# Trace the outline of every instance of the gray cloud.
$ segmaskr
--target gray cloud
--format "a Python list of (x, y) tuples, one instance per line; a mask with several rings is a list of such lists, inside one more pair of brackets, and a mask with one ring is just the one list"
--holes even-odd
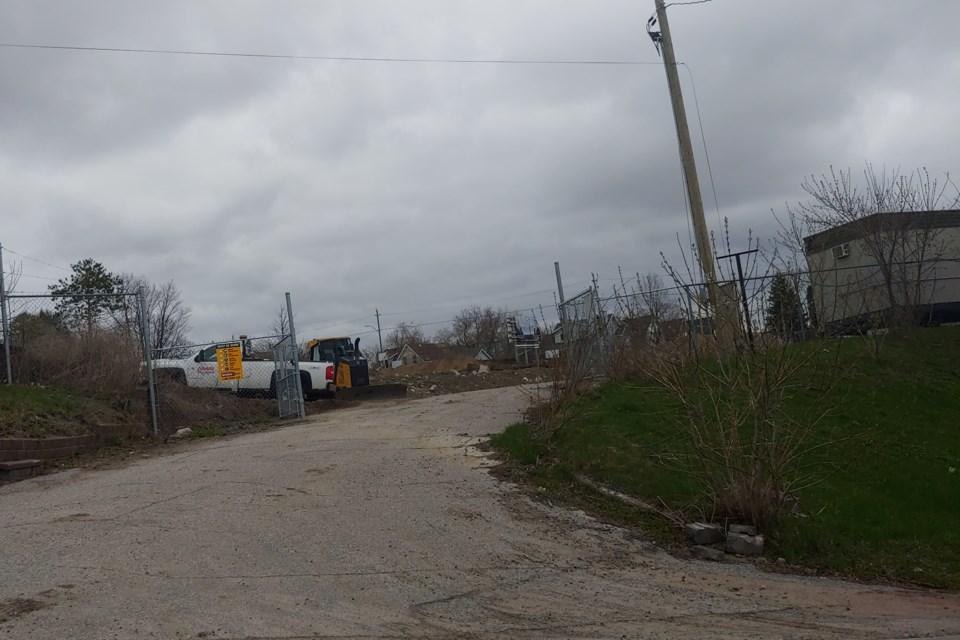
[[(0, 242), (17, 251), (61, 266), (91, 255), (112, 270), (142, 273), (157, 283), (174, 279), (193, 311), (194, 338), (266, 331), (287, 290), (293, 292), (298, 322), (305, 331), (368, 332), (375, 306), (384, 313), (384, 327), (401, 320), (440, 323), (471, 302), (529, 309), (553, 305), (553, 260), (561, 261), (569, 295), (587, 284), (593, 272), (609, 290), (621, 265), (627, 274), (659, 270), (661, 250), (674, 260), (689, 240), (675, 135), (662, 66), (544, 66), (360, 63), (4, 49), (0, 51)], [(942, 172), (954, 169), (960, 133), (954, 114), (960, 85), (960, 47), (952, 33), (960, 11), (954, 3), (784, 2), (719, 1), (669, 9), (679, 57), (694, 74), (720, 210), (739, 239), (750, 228), (768, 237), (777, 227), (769, 211), (800, 199), (802, 178), (835, 166), (859, 168), (864, 160)], [(302, 55), (557, 59), (628, 59), (659, 62), (642, 26), (653, 8), (622, 0), (447, 2), (180, 1), (163, 3), (24, 1), (4, 3), (0, 41), (64, 45), (260, 52)], [(711, 227), (719, 228), (702, 149), (699, 164)], [(699, 140), (691, 79), (681, 70), (688, 111)], [(23, 271), (46, 278), (64, 273), (27, 261)], [(49, 281), (23, 278), (20, 289), (41, 288)]]

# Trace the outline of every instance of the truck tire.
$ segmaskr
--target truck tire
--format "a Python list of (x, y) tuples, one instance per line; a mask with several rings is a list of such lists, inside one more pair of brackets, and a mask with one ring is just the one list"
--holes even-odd
[[(312, 388), (312, 379), (309, 372), (300, 371), (301, 387), (303, 392), (304, 400), (315, 400), (321, 397), (321, 391)], [(268, 393), (268, 397), (272, 399), (277, 399), (276, 378), (275, 372), (271, 377), (270, 385)]]
[(314, 400), (318, 397), (316, 392), (312, 387), (312, 379), (310, 373), (302, 370), (300, 372), (301, 387), (304, 400)]
[(269, 388), (266, 397), (270, 399), (277, 399), (276, 380), (276, 373), (273, 373), (271, 376)]

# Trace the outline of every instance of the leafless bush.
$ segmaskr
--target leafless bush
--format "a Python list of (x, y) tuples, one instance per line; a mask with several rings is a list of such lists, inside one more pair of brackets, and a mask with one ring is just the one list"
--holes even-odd
[(275, 400), (251, 398), (241, 398), (231, 392), (224, 390), (191, 388), (162, 376), (157, 382), (158, 392), (158, 405), (157, 410), (160, 417), (161, 435), (167, 436), (182, 427), (228, 427), (244, 422), (267, 422), (271, 419), (276, 419), (277, 407)]
[(679, 360), (661, 356), (651, 363), (650, 374), (678, 399), (682, 407), (680, 425), (686, 437), (686, 446), (678, 457), (700, 482), (716, 516), (741, 520), (762, 526), (774, 525), (779, 516), (793, 508), (797, 492), (819, 480), (824, 466), (803, 466), (802, 461), (808, 452), (828, 444), (814, 437), (818, 425), (833, 408), (826, 400), (836, 380), (838, 343), (813, 342), (801, 345), (791, 345), (775, 336), (763, 335), (756, 346), (722, 358)]
[(592, 340), (582, 338), (565, 339), (559, 357), (553, 366), (546, 369), (549, 373), (549, 388), (545, 395), (535, 398), (533, 414), (529, 416), (533, 431), (547, 443), (569, 420), (575, 414), (575, 400), (582, 393), (592, 388), (595, 382), (592, 366), (594, 355), (594, 344)]
[[(754, 331), (753, 340), (745, 340), (746, 310), (761, 307), (767, 293), (762, 287), (747, 291), (756, 299), (732, 298), (742, 313), (723, 311), (715, 301), (707, 308), (716, 337), (709, 343), (715, 346), (708, 358), (694, 348), (691, 359), (663, 350), (653, 350), (645, 365), (647, 374), (670, 392), (682, 406), (679, 423), (686, 445), (676, 458), (699, 480), (715, 516), (741, 520), (762, 526), (772, 526), (782, 514), (794, 507), (797, 492), (820, 479), (824, 466), (804, 466), (806, 453), (829, 444), (814, 437), (818, 425), (834, 406), (825, 402), (837, 378), (838, 343), (809, 342), (802, 345), (775, 333)], [(674, 269), (667, 269), (678, 285), (688, 286)]]
[(99, 329), (79, 334), (64, 331), (54, 328), (47, 328), (26, 336), (18, 342), (14, 333), (14, 362), (16, 369), (15, 379), (25, 384), (49, 385), (66, 388), (76, 391), (114, 395), (120, 397), (130, 397), (135, 391), (139, 380), (140, 358), (141, 349), (135, 338), (123, 330)]

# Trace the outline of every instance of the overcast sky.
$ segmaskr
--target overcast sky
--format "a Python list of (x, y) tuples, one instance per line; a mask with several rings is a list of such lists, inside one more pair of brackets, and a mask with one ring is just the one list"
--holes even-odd
[[(4, 254), (22, 264), (21, 292), (42, 291), (72, 263), (91, 256), (115, 272), (135, 272), (158, 284), (173, 279), (192, 311), (193, 338), (200, 340), (265, 333), (288, 290), (292, 292), (300, 338), (367, 332), (379, 307), (385, 330), (400, 320), (422, 323), (428, 335), (469, 303), (527, 309), (543, 305), (554, 319), (554, 261), (559, 259), (568, 296), (584, 288), (596, 272), (605, 292), (616, 282), (618, 266), (627, 274), (660, 271), (660, 250), (678, 260), (678, 242), (690, 244), (675, 133), (664, 71), (644, 28), (654, 0), (60, 0), (0, 0), (0, 43), (294, 55), (488, 60), (637, 61), (638, 65), (558, 65), (356, 62), (0, 48), (0, 241), (5, 247), (50, 265)], [(926, 167), (936, 176), (960, 170), (960, 1), (715, 0), (668, 9), (677, 56), (693, 73), (719, 206), (714, 205), (696, 119), (690, 76), (680, 69), (712, 231), (728, 216), (736, 238), (774, 233), (773, 211), (802, 199), (801, 180), (834, 167), (861, 170), (866, 159), (879, 166)]]

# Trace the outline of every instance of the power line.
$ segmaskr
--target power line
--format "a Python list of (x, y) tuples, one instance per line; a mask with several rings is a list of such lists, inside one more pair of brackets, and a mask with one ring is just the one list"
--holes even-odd
[(682, 66), (686, 69), (689, 76), (695, 102), (695, 106), (707, 168), (718, 219), (718, 224), (721, 229), (724, 226), (721, 218), (719, 204), (712, 171), (702, 120), (697, 93), (691, 69), (686, 63), (679, 62), (677, 66)]
[(31, 274), (26, 274), (11, 272), (5, 272), (5, 276), (13, 278), (18, 278), (22, 277), (29, 278), (46, 280), (55, 281), (59, 280), (56, 278)]
[(4, 247), (3, 250), (14, 255), (16, 255), (24, 259), (58, 269), (69, 272), (71, 269), (57, 265), (52, 264), (44, 261), (21, 254), (6, 247)]
[(305, 60), (341, 62), (429, 63), (452, 64), (493, 64), (516, 65), (573, 65), (596, 66), (632, 66), (653, 65), (660, 66), (660, 62), (652, 62), (629, 60), (579, 60), (575, 59), (555, 60), (513, 59), (422, 58), (400, 57), (344, 56), (301, 55), (187, 50), (55, 45), (14, 43), (0, 43), (0, 47), (10, 48), (94, 52), (147, 54), (272, 59)]

